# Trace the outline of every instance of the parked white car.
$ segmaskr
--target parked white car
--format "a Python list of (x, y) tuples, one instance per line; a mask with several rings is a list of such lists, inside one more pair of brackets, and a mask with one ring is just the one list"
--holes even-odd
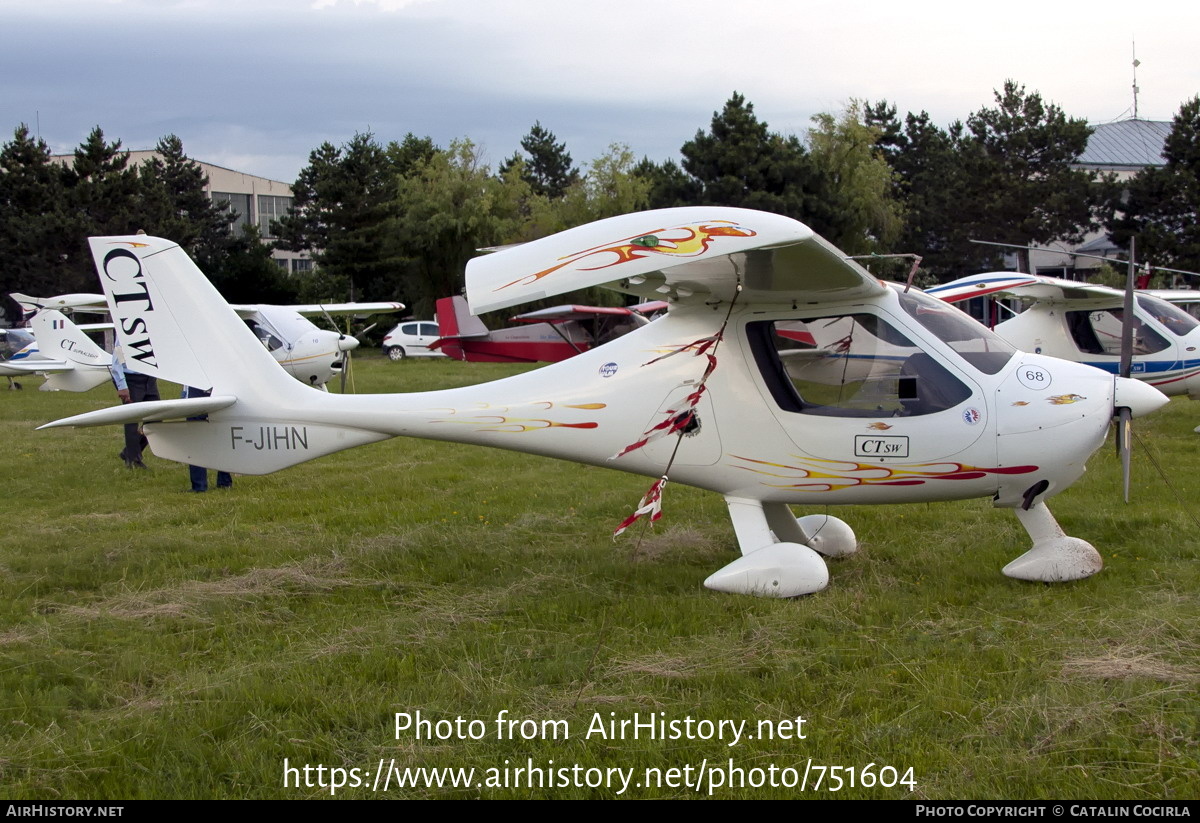
[(432, 321), (406, 321), (397, 325), (383, 339), (383, 351), (393, 361), (403, 360), (407, 357), (427, 357), (446, 356), (441, 351), (430, 349), (429, 345), (440, 337), (438, 325)]

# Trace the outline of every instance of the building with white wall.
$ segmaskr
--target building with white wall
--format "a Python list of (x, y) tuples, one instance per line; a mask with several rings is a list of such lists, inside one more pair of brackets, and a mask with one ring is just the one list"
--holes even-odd
[[(233, 232), (238, 233), (247, 225), (256, 225), (264, 241), (269, 242), (274, 239), (270, 224), (291, 210), (294, 200), (291, 186), (286, 183), (237, 171), (203, 161), (193, 160), (201, 169), (207, 180), (206, 191), (214, 202), (226, 202), (233, 217)], [(274, 249), (271, 256), (282, 269), (291, 273), (310, 272), (314, 265), (309, 252), (291, 252)], [(134, 150), (128, 152), (130, 167), (138, 166), (158, 155), (155, 150)], [(74, 160), (74, 154), (55, 156), (55, 160), (70, 165)]]

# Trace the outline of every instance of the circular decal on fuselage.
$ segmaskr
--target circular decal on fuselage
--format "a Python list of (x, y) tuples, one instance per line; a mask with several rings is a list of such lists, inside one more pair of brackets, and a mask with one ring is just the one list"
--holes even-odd
[(972, 407), (965, 410), (962, 415), (965, 423), (972, 425), (977, 424), (982, 418), (982, 413), (977, 409)]
[(1033, 390), (1044, 390), (1049, 388), (1052, 382), (1052, 377), (1049, 371), (1041, 365), (1031, 365), (1021, 364), (1017, 370), (1017, 376), (1020, 383), (1027, 388)]
[(602, 365), (599, 370), (600, 377), (609, 378), (617, 373), (618, 367), (615, 362), (609, 362)]

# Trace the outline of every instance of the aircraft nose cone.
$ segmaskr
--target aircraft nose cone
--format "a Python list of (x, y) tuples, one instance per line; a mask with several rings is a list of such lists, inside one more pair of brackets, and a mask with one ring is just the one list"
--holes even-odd
[(355, 350), (359, 345), (359, 341), (357, 338), (347, 335), (343, 335), (339, 338), (338, 345), (338, 349), (343, 352)]
[(1160, 408), (1168, 402), (1169, 398), (1156, 388), (1143, 381), (1131, 378), (1125, 378), (1117, 376), (1115, 380), (1114, 397), (1114, 408), (1129, 408), (1134, 418), (1147, 414)]

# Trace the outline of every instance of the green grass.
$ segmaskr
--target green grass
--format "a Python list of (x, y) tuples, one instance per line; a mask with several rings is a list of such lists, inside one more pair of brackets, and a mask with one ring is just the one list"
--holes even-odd
[[(150, 457), (148, 473), (123, 469), (119, 428), (34, 432), (39, 423), (112, 403), (106, 388), (79, 396), (38, 391), (0, 394), (6, 502), (0, 558), (0, 793), (7, 798), (197, 798), (330, 796), (326, 789), (283, 787), (283, 762), (375, 770), (380, 759), (404, 767), (537, 765), (643, 768), (735, 762), (742, 769), (813, 765), (912, 768), (917, 788), (810, 790), (803, 796), (957, 798), (1195, 798), (1200, 796), (1200, 631), (1197, 494), (1200, 406), (1179, 399), (1137, 426), (1187, 503), (1179, 504), (1140, 451), (1135, 456), (1134, 504), (1119, 503), (1119, 467), (1110, 447), (1095, 454), (1086, 478), (1050, 503), (1064, 528), (1100, 548), (1107, 568), (1093, 579), (1054, 587), (1010, 581), (998, 569), (1028, 546), (1013, 515), (983, 502), (836, 509), (857, 531), (864, 551), (832, 562), (829, 589), (792, 602), (709, 593), (700, 582), (737, 553), (720, 497), (674, 485), (666, 491), (664, 520), (643, 535), (640, 524), (615, 543), (609, 535), (650, 483), (642, 477), (517, 454), (435, 442), (397, 440), (356, 449), (266, 477), (237, 477), (233, 491), (188, 495), (186, 468)], [(666, 719), (775, 721), (804, 716), (806, 740), (584, 740), (591, 719), (619, 719), (661, 712)], [(356, 358), (359, 391), (402, 391), (468, 384), (513, 373), (521, 367)], [(463, 718), (487, 722), (484, 740), (419, 740), (394, 733), (393, 714), (418, 711), (431, 720)], [(579, 788), (397, 788), (392, 797), (608, 797), (615, 790)], [(517, 720), (567, 721), (569, 740), (497, 740), (494, 721), (501, 709)], [(724, 789), (718, 797), (796, 797), (793, 788)], [(632, 789), (634, 797), (694, 796), (690, 788)], [(380, 796), (360, 788), (338, 791), (337, 797)]]

